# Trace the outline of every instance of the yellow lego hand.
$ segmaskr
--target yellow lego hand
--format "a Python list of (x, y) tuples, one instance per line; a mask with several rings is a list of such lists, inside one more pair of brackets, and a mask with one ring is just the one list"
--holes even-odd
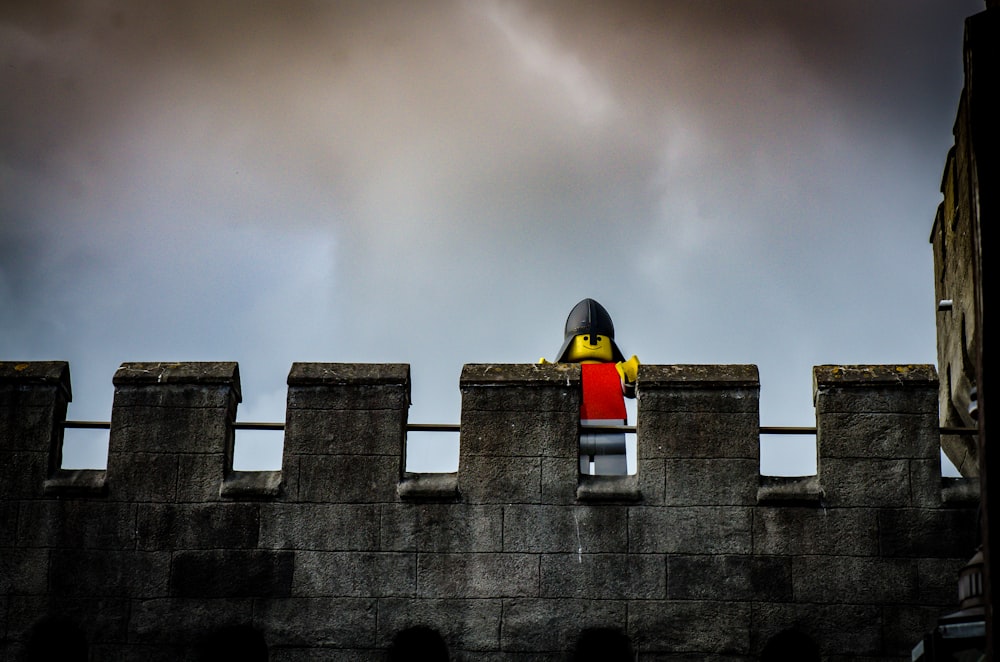
[(634, 355), (627, 361), (616, 363), (616, 368), (622, 381), (622, 389), (624, 397), (632, 398), (636, 398), (636, 382), (639, 363), (638, 357)]
[(618, 362), (616, 365), (617, 370), (624, 384), (631, 384), (636, 381), (639, 362), (637, 356), (633, 355), (628, 361)]
[(550, 364), (550, 362), (545, 358), (543, 357), (539, 359), (538, 364)]

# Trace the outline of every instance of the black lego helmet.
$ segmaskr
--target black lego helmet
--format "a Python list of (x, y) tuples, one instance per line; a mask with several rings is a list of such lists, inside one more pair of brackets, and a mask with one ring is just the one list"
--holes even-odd
[(569, 347), (575, 336), (583, 334), (594, 334), (608, 337), (611, 343), (612, 351), (612, 360), (616, 362), (625, 361), (624, 357), (614, 340), (614, 327), (611, 317), (605, 308), (595, 300), (588, 298), (579, 302), (570, 312), (565, 325), (565, 333), (564, 342), (558, 353), (556, 362), (564, 362)]

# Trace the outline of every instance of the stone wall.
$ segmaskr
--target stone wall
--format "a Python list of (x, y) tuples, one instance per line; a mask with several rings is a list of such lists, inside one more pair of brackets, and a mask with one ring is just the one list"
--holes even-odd
[(60, 470), (62, 428), (71, 391), (66, 363), (0, 363), (0, 660), (21, 660), (55, 645), (64, 658), (156, 661), (218, 658), (221, 649), (251, 660), (380, 660), (423, 647), (463, 661), (571, 659), (730, 660), (766, 659), (781, 644), (830, 659), (908, 660), (910, 648), (956, 601), (956, 572), (975, 551), (976, 486), (940, 477), (937, 378), (931, 366), (822, 366), (814, 369), (819, 475), (785, 479), (759, 476), (758, 374), (755, 366), (641, 366), (638, 381), (638, 473), (631, 476), (580, 476), (576, 454), (581, 375), (576, 365), (467, 365), (462, 372), (460, 463), (457, 474), (406, 474), (404, 464), (410, 380), (408, 365), (294, 364), (289, 375), (282, 471), (233, 472), (233, 423), (241, 396), (236, 363), (124, 364), (116, 374), (107, 471)]

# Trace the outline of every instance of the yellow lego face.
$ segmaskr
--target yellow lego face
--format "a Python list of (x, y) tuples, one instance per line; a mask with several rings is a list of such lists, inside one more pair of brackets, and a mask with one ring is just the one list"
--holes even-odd
[(582, 334), (575, 336), (567, 351), (566, 357), (569, 362), (588, 363), (606, 363), (612, 361), (613, 353), (611, 342), (608, 337), (594, 334)]

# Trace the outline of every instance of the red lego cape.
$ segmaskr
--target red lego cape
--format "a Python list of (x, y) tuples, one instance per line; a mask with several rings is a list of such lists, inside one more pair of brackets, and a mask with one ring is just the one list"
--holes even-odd
[(626, 420), (627, 415), (622, 390), (621, 378), (614, 363), (603, 363), (601, 364), (582, 364), (582, 385), (583, 395), (580, 414), (581, 420)]

